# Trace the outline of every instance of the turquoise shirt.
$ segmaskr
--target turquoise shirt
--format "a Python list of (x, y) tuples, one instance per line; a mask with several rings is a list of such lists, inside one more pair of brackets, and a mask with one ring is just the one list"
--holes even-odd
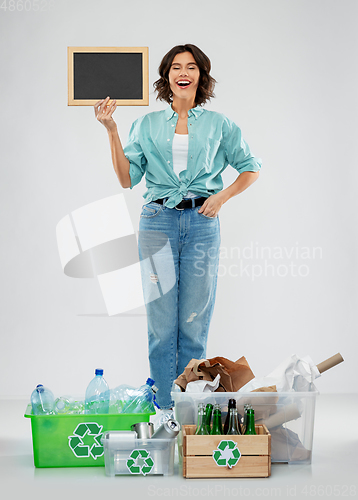
[(247, 171), (257, 172), (261, 167), (261, 160), (253, 156), (247, 144), (242, 137), (240, 128), (236, 124), (221, 113), (210, 111), (198, 106), (189, 110), (188, 115), (188, 123), (189, 143), (187, 169), (180, 172), (179, 179), (173, 169), (172, 144), (178, 117), (170, 105), (164, 110), (152, 112), (139, 118), (132, 124), (124, 153), (130, 163), (131, 190), (140, 181), (145, 173), (147, 190), (144, 196), (146, 203), (161, 198), (169, 198), (164, 205), (171, 209), (178, 204), (186, 195), (190, 191), (198, 196), (208, 197), (221, 191), (223, 187), (221, 175), (229, 164), (240, 173)]

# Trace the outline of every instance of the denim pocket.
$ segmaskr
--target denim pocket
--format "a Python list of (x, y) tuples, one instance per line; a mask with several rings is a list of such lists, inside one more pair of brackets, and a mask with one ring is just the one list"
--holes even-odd
[(158, 203), (151, 202), (148, 204), (146, 204), (142, 206), (142, 211), (140, 215), (140, 217), (145, 218), (151, 218), (157, 216), (163, 209), (163, 205), (158, 204)]
[(202, 214), (204, 213), (199, 213), (199, 211), (201, 207), (198, 207), (197, 212), (199, 215), (200, 216), (201, 216), (206, 219), (210, 219), (213, 220), (218, 218), (218, 215), (217, 215), (213, 217)]

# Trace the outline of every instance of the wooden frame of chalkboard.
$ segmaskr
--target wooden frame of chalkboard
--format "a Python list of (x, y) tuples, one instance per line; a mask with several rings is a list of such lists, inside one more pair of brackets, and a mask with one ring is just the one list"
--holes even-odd
[(149, 105), (149, 98), (148, 47), (68, 47), (68, 106), (93, 106), (97, 101), (109, 97), (117, 100), (117, 105)]

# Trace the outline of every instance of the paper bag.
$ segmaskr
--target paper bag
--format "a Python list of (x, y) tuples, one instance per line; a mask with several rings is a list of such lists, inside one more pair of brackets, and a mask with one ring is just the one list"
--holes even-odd
[(208, 359), (200, 360), (192, 359), (188, 364), (181, 375), (175, 380), (175, 384), (185, 391), (186, 385), (190, 382), (198, 380), (214, 380), (217, 375), (220, 374), (220, 384), (218, 388), (215, 392), (237, 392), (241, 387), (254, 378), (254, 375), (250, 368), (244, 356), (234, 362), (222, 357), (216, 357)]

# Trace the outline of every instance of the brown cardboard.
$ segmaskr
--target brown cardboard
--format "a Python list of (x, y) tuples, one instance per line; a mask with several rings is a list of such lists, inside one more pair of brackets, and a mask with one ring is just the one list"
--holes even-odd
[(318, 370), (321, 374), (331, 368), (344, 361), (344, 360), (340, 353), (337, 353), (337, 354), (318, 364), (317, 363), (317, 368)]
[(184, 391), (188, 383), (197, 380), (206, 380), (210, 381), (214, 380), (217, 375), (220, 374), (220, 384), (216, 392), (236, 392), (248, 382), (254, 378), (254, 374), (244, 356), (234, 362), (223, 357), (215, 357), (205, 360), (200, 360), (192, 359), (188, 364), (184, 371), (174, 382)]

